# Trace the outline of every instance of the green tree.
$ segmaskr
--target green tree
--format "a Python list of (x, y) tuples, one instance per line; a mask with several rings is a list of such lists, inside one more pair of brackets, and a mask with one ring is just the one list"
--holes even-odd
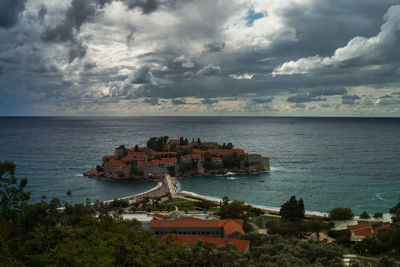
[(354, 216), (353, 212), (350, 210), (352, 209), (339, 207), (333, 209), (329, 212), (329, 216), (331, 220), (351, 220)]
[(381, 212), (376, 212), (378, 213), (374, 213), (373, 217), (376, 219), (382, 218), (383, 217), (383, 213)]
[(365, 211), (360, 214), (360, 219), (370, 219), (370, 215)]
[(24, 192), (24, 188), (26, 187), (28, 181), (25, 178), (18, 181), (15, 175), (15, 170), (16, 166), (14, 163), (5, 161), (7, 162), (0, 162), (0, 213), (1, 217), (11, 220), (15, 220), (18, 213), (20, 213), (24, 205), (26, 204), (30, 197), (30, 193)]
[(279, 214), (284, 220), (293, 221), (299, 220), (304, 218), (305, 211), (304, 207), (304, 203), (301, 197), (299, 201), (297, 201), (295, 196), (291, 196), (291, 198), (281, 206), (280, 212)]

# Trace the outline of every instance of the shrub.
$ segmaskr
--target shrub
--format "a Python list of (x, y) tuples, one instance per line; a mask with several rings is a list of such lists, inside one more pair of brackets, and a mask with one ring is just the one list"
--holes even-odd
[(301, 200), (297, 201), (295, 196), (291, 196), (290, 200), (284, 203), (281, 207), (279, 215), (285, 220), (294, 221), (304, 218), (305, 210), (303, 201), (300, 197), (300, 199)]
[(97, 164), (96, 169), (98, 172), (103, 172), (103, 166), (102, 168), (99, 164), (98, 166)]
[(376, 219), (384, 217), (383, 216), (382, 212), (378, 212), (373, 215), (373, 217)]
[(370, 219), (370, 215), (365, 211), (361, 213), (360, 216), (361, 219)]
[(350, 210), (352, 209), (339, 207), (337, 208), (335, 208), (330, 211), (329, 216), (331, 220), (351, 220), (354, 216), (353, 212)]

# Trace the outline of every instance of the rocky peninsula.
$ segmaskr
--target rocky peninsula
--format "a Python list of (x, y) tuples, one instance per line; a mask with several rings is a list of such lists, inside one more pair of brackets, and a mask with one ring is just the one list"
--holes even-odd
[(246, 152), (239, 148), (235, 148), (232, 143), (202, 142), (200, 138), (194, 139), (190, 143), (187, 138), (181, 137), (178, 139), (171, 139), (167, 136), (153, 137), (148, 140), (145, 146), (141, 147), (137, 145), (129, 148), (122, 145), (116, 148), (114, 155), (103, 156), (101, 164), (83, 174), (89, 177), (100, 177), (119, 180), (126, 179), (146, 179), (159, 180), (163, 178), (167, 173), (176, 178), (189, 177), (199, 175), (209, 176), (212, 175), (225, 174), (229, 172), (244, 173), (252, 173), (266, 171), (270, 171), (269, 162), (269, 158), (256, 153)]

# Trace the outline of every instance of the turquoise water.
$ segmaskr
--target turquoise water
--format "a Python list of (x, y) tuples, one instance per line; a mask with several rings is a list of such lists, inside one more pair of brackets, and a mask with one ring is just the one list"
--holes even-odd
[(210, 177), (193, 177), (179, 181), (183, 190), (213, 197), (221, 198), (226, 195), (233, 199), (240, 199), (252, 204), (270, 207), (278, 207), (292, 195), (304, 198), (306, 210), (323, 212), (338, 206), (350, 207), (358, 214), (365, 210), (371, 213), (379, 211), (385, 212), (400, 200), (400, 119), (316, 118), (209, 117), (144, 117), (90, 118), (79, 117), (59, 118), (24, 118), (0, 118), (0, 161), (7, 160), (14, 161), (17, 165), (17, 175), (29, 178), (29, 189), (32, 193), (32, 201), (38, 201), (43, 193), (50, 197), (65, 198), (65, 191), (72, 190), (74, 201), (85, 201), (86, 198), (104, 200), (125, 196), (140, 192), (156, 186), (156, 182), (146, 181), (112, 181), (82, 177), (81, 173), (99, 164), (103, 155), (113, 153), (113, 149), (120, 144), (131, 145), (137, 143), (143, 145), (150, 136), (168, 135), (175, 138), (181, 135), (221, 142), (232, 142), (241, 148), (270, 156), (272, 169), (269, 173)]

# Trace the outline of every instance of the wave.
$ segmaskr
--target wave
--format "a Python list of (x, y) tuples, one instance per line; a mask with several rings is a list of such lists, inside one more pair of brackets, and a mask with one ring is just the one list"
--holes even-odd
[(234, 175), (238, 174), (230, 171), (226, 172), (228, 173), (222, 174), (214, 175), (219, 177), (222, 176), (227, 176)]
[(383, 200), (385, 200), (380, 196), (381, 194), (382, 193), (377, 193), (376, 196), (378, 199)]
[(76, 174), (75, 176), (79, 177), (83, 177), (84, 175), (81, 173)]
[(273, 172), (282, 172), (287, 170), (283, 167), (270, 167), (270, 171)]
[(181, 185), (178, 180), (177, 180), (173, 178), (174, 179), (172, 179), (176, 186), (178, 192), (182, 191), (181, 190)]
[(234, 177), (228, 177), (225, 179), (230, 180), (235, 180), (239, 178)]

